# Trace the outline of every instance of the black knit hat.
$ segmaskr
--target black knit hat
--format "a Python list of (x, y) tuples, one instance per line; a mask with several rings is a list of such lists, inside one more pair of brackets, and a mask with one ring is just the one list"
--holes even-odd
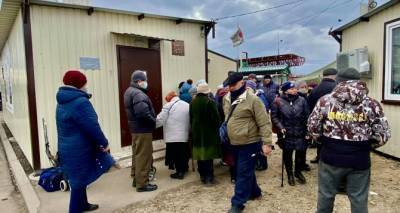
[(271, 75), (266, 74), (265, 76), (264, 74), (264, 79), (272, 79)]
[(360, 80), (361, 76), (359, 72), (356, 69), (352, 68), (347, 68), (347, 69), (339, 71), (336, 78), (336, 81), (340, 83), (341, 82), (352, 80)]
[(327, 68), (329, 69), (325, 69), (323, 72), (323, 76), (337, 75), (338, 71), (336, 69), (332, 68)]
[(233, 85), (242, 80), (243, 80), (243, 75), (241, 73), (237, 72), (233, 73), (227, 78), (226, 84), (229, 86)]

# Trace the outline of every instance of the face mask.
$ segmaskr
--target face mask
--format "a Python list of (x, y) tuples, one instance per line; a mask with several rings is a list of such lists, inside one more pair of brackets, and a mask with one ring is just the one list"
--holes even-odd
[(139, 86), (144, 89), (147, 89), (148, 88), (148, 84), (147, 81), (142, 81)]
[(308, 89), (304, 88), (302, 88), (298, 91), (301, 93), (306, 94), (308, 93)]

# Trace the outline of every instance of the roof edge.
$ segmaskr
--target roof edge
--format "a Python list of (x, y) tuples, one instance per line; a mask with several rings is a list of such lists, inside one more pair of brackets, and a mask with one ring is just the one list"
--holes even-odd
[(239, 61), (232, 58), (217, 52), (212, 50), (208, 49), (208, 51), (214, 54), (224, 58), (232, 61), (237, 63)]
[(31, 0), (30, 4), (35, 5), (49, 6), (67, 8), (77, 9), (88, 10), (92, 8), (94, 12), (96, 11), (105, 12), (116, 13), (121, 14), (132, 15), (136, 16), (143, 15), (146, 17), (162, 19), (166, 19), (174, 21), (178, 21), (191, 23), (206, 24), (210, 24), (214, 23), (212, 21), (200, 20), (192, 19), (188, 18), (178, 17), (159, 15), (148, 13), (133, 11), (122, 10), (116, 9), (108, 8), (93, 6), (79, 5), (56, 2), (52, 2), (43, 0)]
[(344, 30), (353, 26), (363, 21), (363, 19), (367, 19), (377, 14), (394, 5), (398, 3), (400, 3), (400, 0), (390, 0), (382, 5), (370, 11), (365, 14), (360, 16), (352, 21), (348, 22), (348, 23), (343, 25), (332, 31), (332, 33), (339, 34)]

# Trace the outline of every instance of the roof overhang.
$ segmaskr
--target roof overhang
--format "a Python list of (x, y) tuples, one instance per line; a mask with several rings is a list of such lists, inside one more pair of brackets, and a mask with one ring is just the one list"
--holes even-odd
[(147, 17), (150, 18), (165, 19), (170, 20), (176, 22), (176, 24), (179, 24), (184, 22), (191, 23), (195, 23), (205, 25), (210, 25), (215, 24), (215, 22), (203, 20), (190, 19), (186, 18), (159, 15), (140, 12), (129, 11), (121, 10), (106, 8), (92, 6), (80, 5), (69, 4), (57, 2), (53, 2), (42, 0), (30, 0), (31, 4), (34, 5), (52, 6), (57, 7), (69, 8), (87, 10), (89, 15), (92, 13), (97, 11), (102, 12), (106, 12), (131, 15), (137, 16), (140, 20)]
[(150, 39), (157, 40), (174, 41), (176, 40), (173, 39), (164, 38), (158, 37), (149, 36), (138, 34), (132, 33), (120, 32), (111, 32), (111, 34), (118, 35), (134, 37)]
[(7, 40), (9, 36), (11, 30), (19, 11), (21, 7), (21, 1), (19, 0), (0, 0), (0, 48), (0, 52), (2, 51)]
[(353, 26), (361, 22), (368, 22), (370, 18), (371, 17), (394, 5), (398, 3), (400, 3), (400, 0), (391, 0), (386, 3), (372, 10), (365, 14), (342, 26), (332, 31), (330, 31), (330, 34), (335, 35), (341, 35), (344, 30)]

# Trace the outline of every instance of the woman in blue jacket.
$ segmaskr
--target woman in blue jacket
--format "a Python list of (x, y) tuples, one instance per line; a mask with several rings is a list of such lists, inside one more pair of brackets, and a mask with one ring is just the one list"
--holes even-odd
[(102, 131), (99, 124), (97, 115), (89, 99), (92, 96), (86, 92), (86, 86), (87, 80), (84, 74), (78, 71), (67, 71), (63, 79), (65, 86), (60, 87), (57, 96), (57, 102), (56, 117), (58, 137), (58, 153), (60, 165), (68, 180), (71, 187), (71, 192), (69, 210), (70, 213), (79, 213), (85, 211), (92, 211), (98, 209), (98, 205), (88, 203), (86, 189), (89, 184), (93, 182), (109, 169), (115, 162), (109, 153), (109, 144)]

